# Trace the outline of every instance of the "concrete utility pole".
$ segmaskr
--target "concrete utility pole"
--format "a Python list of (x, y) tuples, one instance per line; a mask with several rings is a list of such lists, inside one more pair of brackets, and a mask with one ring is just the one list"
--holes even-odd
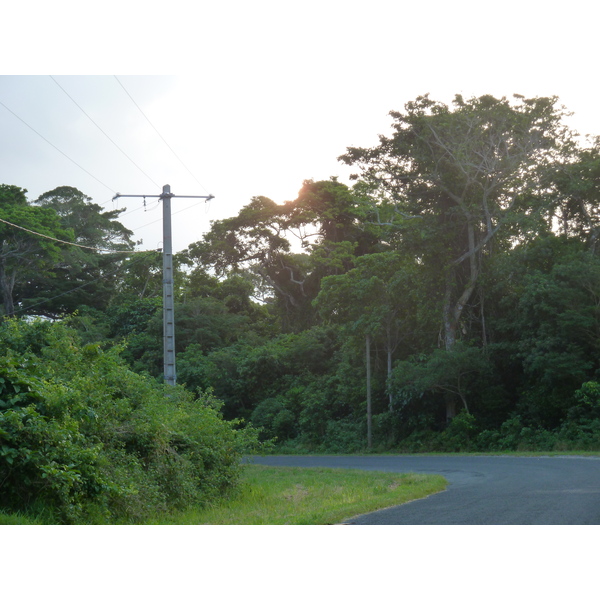
[(368, 449), (372, 450), (372, 412), (371, 389), (371, 339), (370, 334), (366, 334), (366, 374), (367, 396), (367, 437)]
[(171, 224), (171, 198), (175, 197), (182, 198), (199, 198), (209, 200), (215, 197), (211, 195), (205, 196), (177, 196), (171, 193), (170, 185), (164, 185), (162, 195), (130, 195), (116, 194), (113, 200), (122, 197), (158, 197), (163, 203), (163, 336), (164, 358), (164, 377), (166, 384), (175, 386), (176, 382), (175, 343), (174, 304), (173, 271), (172, 237)]

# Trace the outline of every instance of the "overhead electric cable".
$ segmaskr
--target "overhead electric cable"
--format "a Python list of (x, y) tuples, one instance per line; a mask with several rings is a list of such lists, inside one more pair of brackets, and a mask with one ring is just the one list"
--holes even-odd
[[(5, 220), (0, 218), (0, 222), (24, 231), (31, 234), (60, 243), (94, 251), (96, 252), (110, 254), (131, 254), (147, 252), (147, 250), (143, 251), (137, 250), (103, 250), (96, 248), (86, 246), (75, 243), (62, 240), (37, 232), (28, 229)], [(157, 250), (148, 250), (152, 252)]]
[(36, 130), (23, 119), (13, 111), (1, 101), (0, 102), (1, 105), (14, 116), (30, 129), (61, 154), (95, 180), (111, 192), (115, 193), (115, 191), (100, 180), (70, 157), (51, 142)]
[(208, 190), (204, 186), (195, 176), (164, 138), (157, 129), (140, 107), (135, 101), (131, 95), (116, 75), (114, 77), (119, 84), (131, 100), (158, 135), (165, 144), (177, 159), (187, 171), (200, 186), (208, 193)]
[(50, 75), (50, 77), (54, 82), (84, 114), (100, 131), (133, 165), (155, 185), (155, 186), (160, 187), (136, 162), (131, 159), (123, 149), (119, 147), (117, 143), (111, 138), (73, 98), (58, 82), (54, 77)]

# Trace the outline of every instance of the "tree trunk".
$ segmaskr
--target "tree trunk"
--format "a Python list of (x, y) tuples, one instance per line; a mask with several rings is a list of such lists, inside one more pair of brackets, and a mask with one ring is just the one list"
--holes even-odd
[(452, 351), (456, 340), (456, 330), (457, 322), (454, 317), (455, 313), (453, 302), (453, 276), (454, 274), (452, 270), (448, 270), (446, 277), (443, 309), (444, 337), (445, 349), (448, 351)]
[(366, 365), (367, 387), (367, 441), (369, 451), (372, 447), (372, 417), (371, 394), (371, 371), (370, 348), (371, 342), (370, 335), (366, 334)]
[(480, 315), (481, 319), (482, 337), (482, 344), (484, 348), (487, 346), (487, 333), (485, 316), (484, 295), (483, 291), (480, 291)]
[[(462, 313), (464, 308), (474, 291), (479, 272), (472, 260), (470, 278), (457, 301), (453, 300), (454, 283), (453, 270), (448, 270), (446, 277), (446, 290), (445, 290), (443, 311), (445, 342), (445, 349), (449, 352), (453, 351), (456, 341), (456, 334)], [(446, 398), (446, 419), (449, 423), (456, 415), (456, 403), (454, 399)]]
[(7, 275), (3, 260), (0, 260), (0, 289), (2, 293), (5, 316), (12, 317), (14, 313), (13, 292), (15, 280), (15, 274)]
[(455, 417), (457, 412), (456, 409), (456, 399), (447, 395), (446, 398), (446, 423), (449, 424)]
[[(392, 349), (390, 345), (388, 345), (387, 354), (387, 376), (388, 386), (390, 385), (392, 373)], [(393, 413), (393, 396), (390, 390), (389, 395), (389, 411)]]

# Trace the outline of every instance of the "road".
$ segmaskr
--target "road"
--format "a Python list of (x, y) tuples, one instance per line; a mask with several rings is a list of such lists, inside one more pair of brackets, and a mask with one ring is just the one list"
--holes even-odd
[(348, 519), (345, 524), (375, 525), (409, 524), (413, 525), (436, 524), (487, 525), (528, 524), (543, 525), (562, 524), (577, 525), (600, 524), (600, 457), (433, 456), (276, 456), (252, 457), (252, 462), (263, 465), (344, 468), (398, 472), (439, 473), (450, 482), (447, 490), (424, 499)]

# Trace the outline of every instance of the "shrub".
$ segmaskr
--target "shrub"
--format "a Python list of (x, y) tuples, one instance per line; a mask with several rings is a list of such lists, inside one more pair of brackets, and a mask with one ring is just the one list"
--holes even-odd
[(366, 446), (366, 432), (364, 423), (355, 422), (350, 417), (345, 419), (331, 420), (327, 422), (325, 437), (317, 449), (322, 452), (341, 453), (350, 453), (364, 450)]
[(440, 433), (427, 429), (420, 429), (412, 432), (397, 445), (398, 452), (414, 453), (438, 451), (440, 448), (439, 441)]
[(120, 357), (120, 348), (103, 349), (97, 344), (81, 345), (76, 333), (64, 323), (47, 324), (6, 321), (0, 328), (0, 341), (7, 350), (0, 362), (0, 508), (50, 512), (59, 523), (100, 522), (135, 522), (145, 519), (154, 512), (211, 502), (232, 490), (238, 481), (242, 453), (257, 444), (257, 430), (241, 427), (241, 422), (224, 422), (219, 410), (220, 406), (209, 390), (197, 398), (180, 386), (167, 387), (148, 377), (131, 372)]
[(477, 436), (475, 442), (475, 448), (480, 451), (495, 451), (500, 450), (501, 445), (500, 442), (501, 435), (498, 431), (488, 430), (482, 430)]
[(296, 419), (294, 415), (285, 405), (285, 398), (281, 397), (275, 398), (268, 398), (259, 403), (253, 411), (250, 418), (250, 422), (256, 427), (261, 428), (261, 439), (266, 441), (275, 438), (279, 441), (283, 441), (293, 437), (296, 432)]
[(442, 445), (446, 451), (468, 451), (473, 449), (478, 431), (475, 417), (471, 414), (465, 411), (461, 411), (448, 425), (440, 436)]

